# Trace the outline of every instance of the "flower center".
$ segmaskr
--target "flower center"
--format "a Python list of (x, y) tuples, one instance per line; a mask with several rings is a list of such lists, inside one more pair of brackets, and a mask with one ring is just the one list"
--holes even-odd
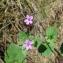
[(27, 43), (27, 46), (32, 45), (29, 43)]
[(32, 19), (28, 18), (28, 22), (29, 21)]

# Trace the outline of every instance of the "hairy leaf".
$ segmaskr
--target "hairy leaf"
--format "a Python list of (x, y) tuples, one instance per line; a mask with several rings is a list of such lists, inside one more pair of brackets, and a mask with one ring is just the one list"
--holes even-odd
[(5, 53), (5, 62), (8, 63), (22, 63), (24, 60), (26, 56), (26, 53), (25, 55), (26, 51), (22, 50), (22, 47), (20, 47), (17, 45), (13, 43), (11, 43), (8, 47), (6, 52)]
[(18, 37), (18, 44), (21, 45), (22, 45), (24, 41), (28, 38), (28, 35), (24, 32), (19, 32)]
[(43, 52), (42, 53), (43, 56), (50, 56), (52, 53), (55, 47), (55, 42), (57, 38), (57, 33), (58, 31), (56, 27), (54, 26), (49, 26), (46, 30), (46, 40), (45, 45), (47, 49)]
[(49, 26), (46, 30), (46, 32), (47, 42), (55, 42), (57, 37), (57, 31), (58, 31), (56, 27), (54, 26)]

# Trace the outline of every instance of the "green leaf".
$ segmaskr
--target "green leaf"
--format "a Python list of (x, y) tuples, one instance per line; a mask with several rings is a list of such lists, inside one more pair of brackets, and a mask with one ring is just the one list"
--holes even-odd
[(48, 57), (53, 53), (51, 52), (50, 48), (46, 48), (48, 49), (43, 53), (42, 54), (43, 56)]
[(47, 48), (42, 54), (43, 56), (48, 57), (52, 54), (52, 50), (55, 48), (49, 45), (51, 44), (45, 44), (46, 48)]
[(32, 41), (34, 45), (34, 46), (38, 48), (39, 46), (42, 42), (39, 36), (39, 35), (34, 36), (30, 34), (29, 37), (30, 41), (31, 39)]
[(34, 37), (34, 47), (35, 45), (38, 49), (39, 46), (42, 42), (39, 36), (38, 35)]
[(58, 31), (56, 27), (54, 26), (49, 26), (46, 30), (46, 32), (47, 42), (55, 42), (57, 37), (57, 33)]
[(39, 37), (35, 40), (38, 40), (39, 45), (38, 43), (39, 46), (38, 47), (38, 52), (42, 54), (44, 56), (48, 57), (53, 53), (55, 46), (55, 42), (57, 38), (57, 33), (58, 31), (56, 27), (54, 26), (49, 26), (46, 30), (46, 42), (43, 43), (43, 45), (40, 41), (40, 40), (37, 39), (41, 37)]
[(19, 32), (18, 37), (18, 45), (22, 45), (24, 41), (28, 38), (28, 34), (27, 34), (24, 32)]
[(40, 44), (40, 46), (38, 48), (38, 52), (42, 54), (43, 56), (48, 57), (52, 54), (55, 46), (55, 43), (53, 42), (54, 43), (50, 42), (52, 43), (48, 43), (44, 42), (46, 43)]
[[(17, 45), (13, 43), (11, 43), (8, 47), (6, 51), (5, 52), (5, 59), (6, 63), (22, 63), (22, 60), (23, 62), (25, 58), (27, 53), (25, 50), (22, 50), (22, 47), (20, 47)], [(26, 53), (26, 54), (25, 55), (25, 53)]]

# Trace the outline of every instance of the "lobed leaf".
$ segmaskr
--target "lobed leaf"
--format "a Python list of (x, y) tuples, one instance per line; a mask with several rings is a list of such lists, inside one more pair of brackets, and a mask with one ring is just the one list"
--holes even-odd
[(8, 63), (22, 63), (26, 56), (26, 53), (25, 55), (26, 51), (22, 50), (22, 47), (20, 47), (17, 45), (13, 43), (11, 43), (8, 47), (6, 52), (5, 53), (5, 62)]

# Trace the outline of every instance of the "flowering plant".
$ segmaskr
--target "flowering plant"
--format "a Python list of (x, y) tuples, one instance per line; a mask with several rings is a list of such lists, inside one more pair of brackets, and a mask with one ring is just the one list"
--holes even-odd
[[(40, 34), (35, 35), (35, 36), (30, 33), (30, 31), (28, 32), (24, 32), (22, 31), (18, 33), (18, 44), (17, 45), (13, 43), (10, 44), (5, 52), (5, 59), (6, 63), (24, 63), (22, 62), (27, 63), (23, 61), (26, 61), (23, 59), (26, 59), (28, 54), (27, 53), (31, 48), (31, 51), (33, 47), (36, 47), (39, 53), (44, 56), (49, 56), (52, 52), (53, 51), (55, 46), (54, 47), (55, 43), (55, 42), (57, 38), (57, 28), (54, 26), (50, 26), (46, 29), (45, 34), (45, 38), (44, 36), (45, 40), (44, 42), (43, 42), (40, 36), (38, 35)], [(32, 25), (33, 23), (33, 16), (26, 15), (24, 22), (26, 25)], [(25, 53), (26, 53), (26, 54), (25, 55)]]

